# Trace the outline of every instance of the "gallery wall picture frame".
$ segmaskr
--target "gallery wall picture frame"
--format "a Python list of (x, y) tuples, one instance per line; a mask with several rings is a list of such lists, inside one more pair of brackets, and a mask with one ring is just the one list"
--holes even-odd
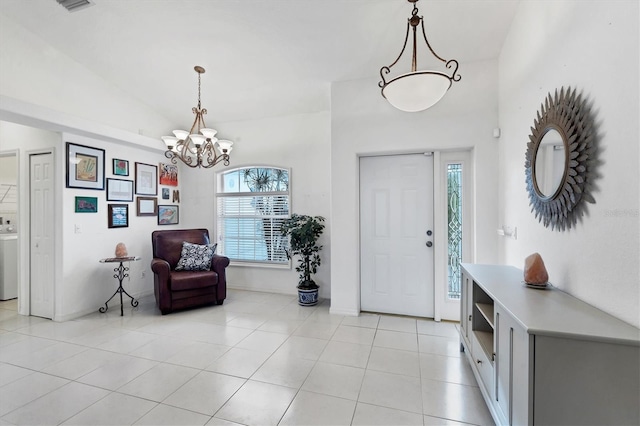
[(75, 196), (75, 213), (97, 213), (98, 209), (98, 197)]
[(108, 204), (108, 228), (119, 228), (128, 227), (128, 220), (129, 216), (128, 211), (128, 204)]
[(176, 205), (158, 205), (158, 225), (174, 225), (179, 223), (179, 207)]
[(173, 164), (165, 163), (159, 163), (160, 172), (160, 176), (159, 181), (161, 185), (174, 186), (178, 186), (178, 166)]
[(158, 180), (157, 175), (157, 166), (149, 164), (136, 162), (135, 165), (135, 193), (138, 195), (150, 195), (157, 196), (157, 184)]
[(104, 190), (105, 180), (105, 151), (102, 149), (66, 142), (66, 188), (78, 188), (96, 190)]
[(157, 199), (156, 197), (136, 197), (137, 216), (156, 216), (158, 208)]
[(133, 181), (131, 180), (107, 178), (107, 201), (116, 201), (133, 202)]
[(162, 199), (165, 200), (169, 200), (170, 198), (170, 189), (168, 188), (162, 188)]
[(113, 175), (120, 176), (129, 176), (129, 162), (128, 160), (118, 159), (115, 158), (111, 161), (113, 161)]

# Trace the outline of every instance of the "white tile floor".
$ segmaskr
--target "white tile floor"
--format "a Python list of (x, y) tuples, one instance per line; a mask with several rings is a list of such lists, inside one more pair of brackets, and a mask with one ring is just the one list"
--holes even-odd
[(469, 366), (461, 356), (456, 325), (406, 317), (366, 314), (356, 317), (330, 316), (328, 302), (315, 307), (299, 307), (294, 296), (231, 290), (224, 304), (160, 316), (152, 297), (142, 298), (138, 308), (127, 307), (123, 318), (115, 305), (106, 314), (97, 313), (63, 323), (16, 315), (16, 301), (0, 302), (0, 425), (26, 424), (49, 425), (418, 425), (493, 424)]

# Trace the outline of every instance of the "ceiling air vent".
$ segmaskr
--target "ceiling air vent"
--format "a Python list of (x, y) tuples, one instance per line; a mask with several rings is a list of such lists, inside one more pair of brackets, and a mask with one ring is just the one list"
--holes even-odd
[(93, 2), (89, 0), (57, 0), (58, 3), (64, 7), (70, 12), (75, 12), (90, 6), (93, 5)]

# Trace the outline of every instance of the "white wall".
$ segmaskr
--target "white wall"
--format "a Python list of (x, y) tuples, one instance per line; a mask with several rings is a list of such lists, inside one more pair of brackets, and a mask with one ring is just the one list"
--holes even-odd
[[(322, 263), (314, 279), (320, 286), (320, 298), (330, 298), (331, 246), (330, 241), (332, 236), (329, 203), (330, 179), (330, 136), (329, 113), (316, 113), (238, 122), (216, 123), (212, 124), (218, 131), (218, 137), (234, 141), (230, 167), (219, 166), (206, 170), (181, 168), (182, 202), (189, 207), (182, 215), (184, 227), (206, 227), (215, 239), (215, 173), (229, 169), (252, 165), (268, 165), (291, 169), (291, 209), (294, 213), (323, 216), (327, 219), (324, 233), (320, 240), (324, 247), (321, 253)], [(298, 275), (294, 269), (279, 269), (260, 267), (232, 266), (227, 269), (228, 287), (236, 288), (295, 294)]]
[(0, 52), (0, 95), (24, 101), (70, 115), (105, 124), (134, 133), (144, 134), (158, 138), (166, 128), (170, 128), (166, 119), (138, 100), (133, 98), (112, 84), (91, 72), (81, 65), (0, 13), (0, 38), (2, 45)]
[[(65, 188), (66, 165), (65, 156), (66, 142), (85, 145), (105, 150), (105, 177), (134, 180), (135, 161), (156, 165), (165, 160), (161, 152), (142, 148), (125, 142), (118, 143), (69, 134), (62, 134), (6, 122), (0, 122), (0, 151), (17, 151), (20, 161), (19, 178), (21, 205), (25, 205), (28, 195), (29, 151), (53, 149), (56, 171), (55, 208), (53, 212), (56, 230), (55, 267), (54, 320), (61, 321), (75, 318), (97, 310), (113, 293), (117, 287), (117, 282), (113, 277), (115, 264), (102, 264), (98, 262), (100, 258), (113, 257), (116, 244), (121, 241), (126, 244), (130, 255), (141, 256), (141, 261), (131, 263), (130, 277), (124, 284), (127, 292), (136, 297), (153, 293), (153, 277), (149, 267), (151, 260), (151, 232), (158, 228), (156, 217), (137, 217), (135, 200), (129, 204), (129, 227), (108, 229), (107, 204), (120, 202), (106, 201), (106, 191), (71, 188)], [(19, 233), (22, 237), (20, 252), (21, 265), (19, 278), (21, 287), (19, 304), (24, 307), (28, 293), (28, 211), (20, 209)], [(75, 196), (89, 196), (98, 198), (98, 213), (75, 213)], [(112, 158), (129, 160), (130, 176), (113, 176)], [(116, 298), (109, 305), (109, 309), (118, 309)]]
[[(144, 133), (155, 137), (171, 126), (166, 119), (141, 102), (109, 83), (31, 33), (0, 14), (0, 38), (2, 45), (0, 52), (0, 118), (7, 121), (0, 124), (0, 151), (19, 150), (20, 182), (28, 182), (28, 151), (38, 149), (53, 149), (57, 170), (56, 226), (57, 246), (56, 273), (55, 320), (65, 320), (96, 310), (116, 290), (112, 267), (98, 263), (99, 258), (112, 256), (117, 242), (125, 241), (131, 254), (141, 256), (142, 260), (132, 265), (131, 281), (126, 290), (135, 295), (152, 293), (153, 280), (149, 267), (151, 249), (149, 233), (158, 226), (155, 217), (136, 217), (135, 202), (129, 203), (130, 227), (125, 229), (107, 229), (106, 192), (75, 189), (65, 189), (65, 142), (69, 141), (106, 149), (106, 177), (113, 177), (110, 160), (114, 157), (129, 160), (132, 180), (135, 161), (153, 164), (166, 160), (162, 154), (163, 142), (139, 135)], [(75, 214), (74, 209), (75, 195), (98, 196), (99, 210), (97, 214)], [(20, 233), (27, 236), (28, 211), (20, 211)], [(28, 270), (23, 264), (20, 276), (23, 291), (28, 285)], [(28, 259), (28, 244), (21, 243), (20, 259)], [(28, 198), (28, 189), (22, 188), (19, 196)], [(75, 233), (75, 224), (80, 227), (81, 233)], [(146, 276), (141, 278), (143, 270)]]
[(497, 260), (497, 239), (495, 229), (497, 225), (497, 142), (492, 135), (498, 121), (497, 86), (497, 61), (460, 64), (462, 80), (454, 85), (440, 102), (428, 110), (416, 113), (402, 112), (391, 107), (380, 94), (378, 79), (362, 80), (334, 83), (332, 87), (331, 138), (331, 214), (332, 227), (331, 284), (332, 299), (331, 312), (357, 315), (360, 309), (359, 290), (359, 215), (358, 206), (359, 188), (358, 177), (359, 173), (358, 156), (363, 155), (461, 149), (473, 149), (475, 190), (475, 247), (472, 261), (494, 264)]
[[(106, 191), (100, 191), (72, 188), (65, 188), (62, 200), (62, 227), (64, 235), (62, 245), (63, 260), (62, 269), (62, 284), (56, 297), (60, 304), (55, 317), (62, 319), (72, 318), (95, 310), (106, 302), (117, 288), (117, 280), (113, 278), (114, 269), (118, 264), (100, 264), (99, 259), (115, 256), (115, 247), (120, 241), (126, 245), (130, 256), (140, 256), (140, 261), (130, 263), (130, 277), (123, 284), (127, 292), (135, 297), (153, 294), (153, 274), (149, 268), (152, 258), (151, 233), (157, 229), (177, 229), (180, 225), (158, 226), (156, 216), (137, 216), (136, 195), (133, 202), (106, 201)], [(63, 141), (104, 149), (106, 167), (105, 178), (125, 179), (135, 181), (135, 162), (156, 165), (165, 160), (162, 153), (139, 149), (138, 147), (82, 137), (70, 134), (63, 134)], [(108, 228), (108, 204), (128, 204), (129, 223), (127, 228)], [(75, 196), (94, 196), (98, 198), (98, 213), (75, 213)], [(129, 160), (130, 176), (113, 176), (112, 158)], [(119, 298), (117, 295), (109, 305), (109, 309), (119, 309)], [(158, 191), (158, 204), (174, 204), (161, 199)], [(64, 179), (64, 164), (59, 169), (59, 176)], [(129, 299), (125, 296), (125, 303), (130, 303)]]
[[(518, 227), (517, 240), (503, 238), (500, 242), (500, 262), (523, 268), (524, 257), (538, 251), (545, 261), (552, 284), (601, 309), (640, 328), (640, 313), (639, 142), (639, 5), (637, 1), (557, 1), (552, 2), (522, 2), (500, 56), (500, 126), (503, 131), (500, 141), (500, 223)], [(594, 180), (596, 204), (589, 204), (585, 215), (576, 227), (564, 232), (551, 231), (538, 222), (530, 211), (524, 179), (524, 157), (529, 134), (538, 110), (548, 93), (563, 86), (578, 88), (592, 105), (599, 138), (597, 176)]]
[(61, 137), (58, 133), (29, 127), (3, 121), (0, 121), (0, 152), (12, 152), (16, 154), (18, 165), (17, 181), (18, 187), (18, 209), (17, 228), (19, 237), (18, 242), (18, 260), (20, 264), (18, 270), (19, 292), (18, 309), (20, 313), (28, 313), (28, 306), (24, 306), (28, 301), (24, 289), (28, 289), (28, 261), (22, 261), (28, 259), (29, 245), (25, 237), (28, 233), (28, 213), (25, 209), (20, 207), (28, 196), (29, 159), (28, 152), (39, 150), (52, 150), (61, 145)]

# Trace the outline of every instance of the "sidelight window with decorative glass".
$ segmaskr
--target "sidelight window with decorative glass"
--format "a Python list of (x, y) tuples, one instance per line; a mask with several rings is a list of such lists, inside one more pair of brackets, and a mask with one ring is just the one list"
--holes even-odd
[(203, 116), (207, 114), (207, 110), (201, 107), (201, 76), (206, 70), (200, 66), (195, 66), (194, 69), (198, 75), (198, 96), (197, 107), (193, 107), (192, 111), (196, 116), (190, 131), (180, 130), (173, 130), (174, 136), (163, 136), (162, 139), (168, 148), (164, 155), (175, 165), (178, 159), (188, 166), (194, 168), (210, 168), (221, 162), (225, 165), (229, 165), (230, 156), (229, 155), (232, 149), (233, 142), (216, 138), (217, 131), (206, 127)]

